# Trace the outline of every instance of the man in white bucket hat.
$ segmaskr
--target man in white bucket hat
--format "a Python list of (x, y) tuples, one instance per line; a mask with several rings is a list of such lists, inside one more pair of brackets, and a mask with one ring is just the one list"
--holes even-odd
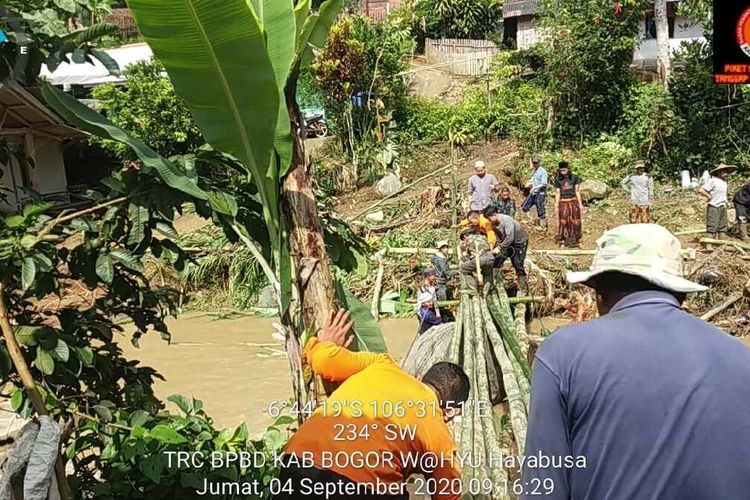
[[(526, 462), (522, 484), (554, 485), (554, 491), (541, 498), (593, 500), (629, 500), (636, 499), (689, 500), (750, 498), (750, 351), (733, 337), (682, 310), (681, 304), (687, 293), (704, 291), (705, 287), (684, 278), (680, 241), (664, 228), (654, 224), (623, 225), (607, 232), (598, 240), (595, 258), (589, 271), (567, 273), (570, 283), (582, 283), (594, 289), (601, 318), (561, 329), (541, 344), (534, 362), (525, 457), (571, 457), (567, 460)], [(523, 494), (520, 498), (540, 498)]]

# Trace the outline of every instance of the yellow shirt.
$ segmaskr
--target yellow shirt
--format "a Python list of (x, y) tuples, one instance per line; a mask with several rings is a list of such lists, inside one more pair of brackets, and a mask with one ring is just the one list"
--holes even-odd
[[(448, 484), (461, 478), (458, 461), (451, 460), (456, 449), (447, 425), (444, 421), (438, 398), (432, 389), (404, 371), (386, 354), (356, 353), (331, 343), (312, 338), (306, 343), (305, 352), (314, 372), (329, 381), (342, 383), (325, 402), (301, 427), (286, 446), (286, 453), (300, 457), (304, 452), (313, 453), (315, 468), (331, 470), (357, 483), (403, 483), (415, 472)], [(437, 467), (426, 470), (420, 468), (420, 459), (427, 455), (438, 459)], [(362, 456), (369, 457), (366, 465), (345, 463), (349, 458)], [(459, 500), (461, 495), (446, 494), (433, 496), (437, 500)], [(338, 456), (344, 463), (331, 463), (331, 456)], [(452, 492), (449, 486), (444, 491)]]
[[(488, 240), (488, 243), (491, 250), (495, 248), (497, 240), (496, 234), (492, 222), (487, 219), (482, 215), (479, 215), (478, 222), (474, 227), (477, 227), (482, 234), (485, 234)], [(468, 219), (465, 219), (460, 222), (461, 227), (468, 227), (472, 225)]]

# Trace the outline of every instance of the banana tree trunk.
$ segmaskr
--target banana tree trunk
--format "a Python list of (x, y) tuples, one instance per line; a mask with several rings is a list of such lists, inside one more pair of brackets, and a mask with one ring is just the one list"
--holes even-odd
[(294, 145), (291, 169), (284, 180), (282, 188), (282, 208), (290, 235), (290, 247), (300, 294), (299, 305), (305, 326), (322, 326), (334, 306), (334, 291), (331, 265), (327, 254), (315, 198), (308, 175), (303, 133), (305, 129), (296, 100), (296, 78), (293, 74), (285, 91), (286, 100), (289, 111)]

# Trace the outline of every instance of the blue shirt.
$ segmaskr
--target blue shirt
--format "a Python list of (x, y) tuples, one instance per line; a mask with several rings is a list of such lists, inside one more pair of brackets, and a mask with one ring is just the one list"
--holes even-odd
[(548, 183), (548, 175), (545, 169), (541, 165), (535, 171), (532, 177), (532, 187), (531, 194), (535, 193), (545, 191), (547, 187)]
[(525, 466), (524, 483), (544, 478), (554, 481), (554, 492), (546, 496), (521, 496), (525, 498), (592, 500), (750, 500), (750, 350), (732, 337), (683, 311), (671, 294), (647, 290), (626, 296), (606, 315), (594, 321), (561, 329), (541, 344), (534, 363), (526, 455), (586, 457), (586, 468), (534, 469)]

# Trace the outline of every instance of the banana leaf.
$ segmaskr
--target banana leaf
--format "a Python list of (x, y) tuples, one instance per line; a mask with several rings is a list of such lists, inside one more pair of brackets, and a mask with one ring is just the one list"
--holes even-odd
[[(257, 185), (272, 239), (279, 238), (279, 173), (274, 150), (274, 145), (281, 104), (279, 88), (267, 45), (261, 19), (248, 0), (130, 0), (129, 6), (143, 36), (170, 76), (176, 92), (186, 103), (203, 135), (214, 148), (238, 158), (252, 176)], [(294, 32), (294, 19), (292, 15), (289, 27)]]
[(343, 284), (340, 280), (336, 280), (335, 283), (337, 296), (345, 309), (349, 311), (351, 318), (354, 323), (354, 334), (355, 340), (349, 348), (354, 351), (363, 351), (381, 353), (388, 353), (387, 347), (381, 331), (377, 322), (372, 316), (370, 309), (370, 305), (367, 305), (358, 300)]

